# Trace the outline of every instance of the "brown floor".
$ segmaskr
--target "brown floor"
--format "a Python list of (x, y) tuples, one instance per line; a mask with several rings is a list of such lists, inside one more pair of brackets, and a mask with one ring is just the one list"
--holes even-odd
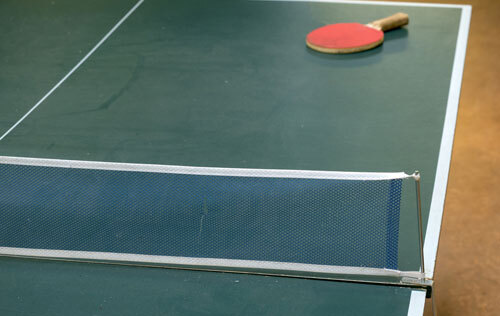
[[(457, 315), (500, 315), (500, 25), (500, 0), (436, 1), (408, 0), (414, 2), (424, 2), (472, 4), (472, 17), (459, 110), (446, 202), (435, 276), (436, 288), (436, 304), (438, 316)], [(426, 316), (432, 315), (431, 308), (426, 308)]]

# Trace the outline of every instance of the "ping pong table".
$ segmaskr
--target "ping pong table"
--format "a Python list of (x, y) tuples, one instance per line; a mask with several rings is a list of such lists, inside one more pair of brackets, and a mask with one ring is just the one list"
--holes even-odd
[[(420, 171), (422, 178), (422, 211), (425, 241), (423, 247), (426, 277), (433, 277), (448, 175), (471, 10), (469, 6), (355, 1), (187, 1), (133, 0), (83, 1), (24, 0), (0, 2), (0, 135), (0, 156), (4, 159), (16, 159), (37, 164), (78, 161), (84, 163), (103, 162), (130, 165), (232, 168), (255, 170), (297, 170), (372, 172)], [(0, 313), (7, 315), (198, 315), (422, 315), (426, 298), (426, 288), (402, 285), (338, 281), (301, 277), (206, 271), (52, 260), (2, 254), (0, 260)], [(386, 33), (384, 45), (369, 51), (350, 55), (325, 55), (308, 49), (304, 42), (306, 33), (322, 24), (354, 21), (365, 23), (400, 11), (410, 14), (409, 26)], [(6, 212), (8, 204), (2, 203), (0, 212)], [(402, 230), (411, 223), (402, 219)], [(402, 250), (405, 258), (415, 256)]]

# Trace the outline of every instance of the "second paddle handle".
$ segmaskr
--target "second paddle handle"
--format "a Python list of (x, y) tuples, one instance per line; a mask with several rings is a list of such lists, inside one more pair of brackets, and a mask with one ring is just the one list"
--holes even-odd
[(390, 16), (382, 19), (371, 22), (369, 25), (383, 31), (387, 31), (395, 28), (400, 27), (409, 23), (409, 18), (407, 14), (403, 13), (397, 13), (395, 14)]

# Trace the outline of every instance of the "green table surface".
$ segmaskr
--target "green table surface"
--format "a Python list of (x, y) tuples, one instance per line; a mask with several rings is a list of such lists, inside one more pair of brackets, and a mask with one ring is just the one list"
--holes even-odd
[[(436, 177), (463, 7), (440, 7), (284, 1), (173, 1), (145, 0), (90, 57), (25, 119), (0, 141), (0, 156), (11, 156), (216, 167), (384, 172), (421, 170), (422, 178), (423, 220), (426, 228)], [(411, 289), (397, 287), (257, 276), (54, 262), (35, 260), (0, 258), (0, 310), (7, 315), (94, 315), (261, 314), (390, 315), (406, 315)], [(0, 133), (4, 133), (37, 103), (137, 2), (132, 0), (84, 1), (4, 0), (0, 5)], [(313, 29), (328, 23), (355, 21), (365, 23), (401, 11), (410, 14), (410, 25), (387, 33), (383, 45), (370, 51), (347, 55), (328, 55), (315, 52), (305, 46), (305, 35)]]
[(4, 315), (200, 315), (399, 315), (406, 315), (412, 290), (408, 288), (393, 286), (359, 284), (319, 280), (313, 280), (211, 272), (189, 271), (155, 268), (116, 266), (67, 262), (56, 262), (9, 258), (1, 259), (0, 313)]

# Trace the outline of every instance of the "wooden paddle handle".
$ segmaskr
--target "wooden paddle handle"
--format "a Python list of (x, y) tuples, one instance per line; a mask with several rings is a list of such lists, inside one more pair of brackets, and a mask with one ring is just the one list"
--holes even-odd
[(371, 22), (369, 25), (375, 28), (379, 29), (383, 31), (387, 31), (395, 28), (400, 27), (409, 23), (409, 18), (407, 14), (403, 13), (397, 13), (393, 15), (382, 19)]

